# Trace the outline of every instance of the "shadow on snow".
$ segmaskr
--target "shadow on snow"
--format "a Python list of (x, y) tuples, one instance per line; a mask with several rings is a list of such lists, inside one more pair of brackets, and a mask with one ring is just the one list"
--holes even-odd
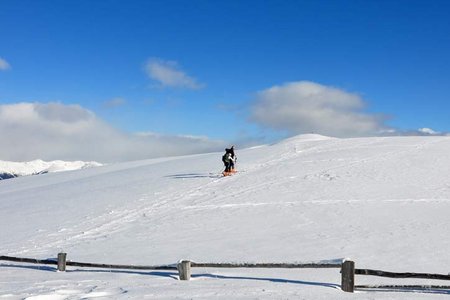
[(369, 288), (358, 288), (357, 291), (365, 292), (386, 293), (416, 293), (431, 294), (435, 294), (450, 295), (450, 289), (446, 289), (426, 288), (403, 288), (375, 287), (371, 288), (367, 287)]
[[(296, 284), (300, 285), (315, 286), (319, 286), (328, 288), (339, 289), (341, 288), (339, 284), (320, 282), (307, 281), (287, 279), (277, 278), (238, 276), (230, 276), (205, 273), (201, 274), (192, 274), (191, 278), (209, 278), (227, 280), (243, 280), (264, 281), (278, 283)], [(153, 271), (149, 272), (143, 271), (126, 270), (106, 269), (72, 269), (70, 270), (66, 270), (67, 273), (103, 273), (126, 274), (130, 274), (161, 277), (173, 279), (174, 280), (178, 280), (178, 272), (168, 271)], [(440, 289), (400, 288), (396, 289), (392, 288), (360, 288), (356, 291), (365, 292), (388, 292), (411, 293), (437, 294), (450, 295), (450, 290), (446, 289)], [(57, 267), (41, 266), (34, 266), (10, 264), (0, 264), (0, 268), (13, 268), (28, 269), (40, 271), (53, 272), (57, 271)]]
[(215, 178), (222, 177), (218, 174), (214, 174), (210, 173), (209, 174), (201, 173), (188, 173), (184, 174), (177, 174), (164, 176), (166, 177), (176, 179), (187, 179), (204, 178)]
[(255, 277), (239, 276), (230, 276), (211, 274), (205, 273), (207, 274), (194, 274), (190, 276), (193, 278), (200, 278), (205, 277), (210, 278), (230, 280), (244, 280), (265, 281), (279, 283), (284, 283), (304, 285), (319, 286), (331, 288), (340, 289), (340, 285), (331, 283), (315, 282), (305, 281), (299, 280), (295, 280), (276, 278)]

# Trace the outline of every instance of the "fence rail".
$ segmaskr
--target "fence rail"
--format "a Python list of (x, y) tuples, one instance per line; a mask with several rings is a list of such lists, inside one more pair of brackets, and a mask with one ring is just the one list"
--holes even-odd
[(350, 292), (354, 292), (355, 288), (376, 288), (407, 289), (430, 289), (430, 287), (433, 289), (450, 289), (450, 286), (438, 285), (355, 285), (355, 275), (365, 275), (382, 277), (397, 278), (414, 278), (421, 279), (444, 280), (450, 280), (450, 275), (436, 274), (429, 273), (395, 272), (390, 272), (378, 270), (364, 269), (355, 269), (355, 263), (352, 261), (345, 261), (342, 266), (342, 280), (341, 287), (343, 291)]
[[(65, 261), (65, 266), (89, 267), (94, 268), (117, 269), (122, 269), (145, 270), (177, 270), (177, 265), (167, 265), (145, 266), (129, 265), (107, 264), (89, 263), (70, 261)], [(36, 264), (55, 265), (61, 265), (61, 260), (66, 260), (59, 253), (58, 256), (58, 260), (50, 259), (43, 260), (30, 258), (22, 258), (6, 256), (0, 256), (0, 260), (6, 261), (21, 262)], [(59, 271), (64, 271), (63, 269)]]
[(41, 259), (27, 258), (23, 258), (7, 256), (0, 256), (0, 260), (5, 261), (21, 262), (37, 264), (53, 265), (57, 265), (57, 260), (55, 259), (47, 259), (43, 260)]
[(355, 269), (355, 274), (358, 275), (366, 275), (383, 277), (396, 278), (416, 278), (425, 279), (446, 280), (450, 280), (450, 275), (435, 274), (427, 273), (412, 273), (408, 272), (404, 273), (390, 272), (378, 270), (364, 269)]
[(57, 270), (62, 272), (66, 270), (66, 266), (88, 267), (92, 268), (115, 269), (150, 270), (178, 270), (180, 280), (189, 280), (191, 276), (191, 268), (286, 268), (290, 269), (299, 268), (341, 268), (341, 289), (346, 292), (354, 292), (355, 289), (372, 289), (376, 288), (393, 289), (450, 289), (450, 286), (438, 285), (355, 285), (355, 275), (364, 275), (395, 278), (414, 278), (440, 280), (450, 280), (450, 274), (448, 275), (425, 273), (401, 273), (367, 269), (356, 269), (353, 261), (346, 260), (341, 263), (202, 263), (185, 260), (181, 260), (178, 264), (168, 265), (157, 265), (145, 266), (131, 265), (109, 264), (87, 263), (66, 260), (67, 253), (59, 253), (56, 259), (45, 259), (23, 258), (8, 256), (0, 256), (0, 261), (7, 261), (51, 265), (57, 265)]
[(191, 268), (199, 267), (206, 268), (286, 268), (290, 269), (297, 268), (297, 269), (304, 268), (341, 268), (341, 264), (331, 263), (200, 263), (188, 261), (185, 260), (180, 262), (178, 266), (179, 274), (181, 280), (189, 280), (191, 275)]
[(203, 263), (191, 262), (191, 267), (215, 268), (341, 268), (341, 264), (323, 263)]
[(449, 289), (450, 289), (450, 286), (442, 285), (355, 285), (356, 290), (357, 289), (413, 289), (428, 290)]

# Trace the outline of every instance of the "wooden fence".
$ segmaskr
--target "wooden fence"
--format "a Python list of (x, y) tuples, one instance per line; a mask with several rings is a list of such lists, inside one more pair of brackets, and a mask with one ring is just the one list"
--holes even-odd
[(383, 277), (396, 278), (413, 278), (422, 279), (445, 280), (450, 280), (450, 275), (435, 274), (425, 273), (409, 273), (388, 272), (379, 270), (363, 269), (356, 269), (354, 261), (344, 261), (342, 265), (341, 274), (342, 281), (341, 284), (341, 289), (346, 292), (354, 292), (355, 289), (362, 288), (377, 289), (375, 288), (396, 289), (450, 289), (450, 284), (449, 286), (443, 285), (355, 285), (355, 275), (366, 275)]
[(0, 261), (8, 261), (30, 263), (34, 264), (53, 265), (57, 265), (57, 271), (65, 271), (67, 266), (88, 267), (93, 268), (116, 269), (146, 270), (177, 270), (177, 265), (165, 265), (145, 266), (127, 265), (107, 264), (87, 263), (71, 261), (66, 259), (67, 255), (66, 253), (59, 253), (56, 259), (49, 259), (43, 260), (31, 258), (22, 258), (6, 256), (0, 256)]
[(0, 261), (8, 261), (30, 263), (35, 264), (56, 265), (58, 271), (62, 272), (66, 271), (66, 266), (88, 267), (92, 268), (113, 269), (150, 270), (178, 270), (180, 280), (191, 280), (191, 268), (290, 268), (288, 269), (312, 268), (316, 269), (321, 268), (341, 268), (341, 289), (346, 292), (353, 292), (359, 288), (383, 288), (394, 289), (398, 288), (431, 289), (450, 289), (450, 286), (434, 285), (355, 285), (355, 275), (365, 275), (395, 278), (413, 278), (443, 280), (450, 280), (450, 275), (433, 274), (425, 273), (398, 273), (367, 269), (356, 269), (354, 261), (346, 260), (341, 263), (235, 263), (200, 263), (187, 260), (181, 260), (178, 264), (168, 265), (156, 265), (146, 266), (126, 265), (108, 264), (86, 263), (67, 260), (67, 253), (59, 253), (56, 259), (45, 259), (45, 260), (30, 258), (22, 258), (7, 256), (0, 256)]

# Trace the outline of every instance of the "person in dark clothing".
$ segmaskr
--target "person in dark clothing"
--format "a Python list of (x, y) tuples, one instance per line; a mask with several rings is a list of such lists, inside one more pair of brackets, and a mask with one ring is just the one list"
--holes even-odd
[(231, 155), (232, 160), (231, 161), (230, 171), (234, 171), (235, 167), (236, 158), (234, 150), (234, 144), (229, 150), (229, 152)]
[(233, 172), (234, 172), (236, 157), (234, 151), (234, 146), (230, 147), (232, 148), (227, 148), (225, 149), (225, 153), (222, 157), (222, 160), (225, 166), (224, 176), (226, 174), (228, 175)]
[(224, 175), (225, 173), (229, 173), (231, 172), (232, 160), (231, 154), (228, 152), (227, 152), (222, 156), (222, 160), (225, 166)]

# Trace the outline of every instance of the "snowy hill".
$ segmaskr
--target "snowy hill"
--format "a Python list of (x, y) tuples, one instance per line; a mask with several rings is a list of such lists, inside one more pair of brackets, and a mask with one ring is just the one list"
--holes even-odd
[(28, 162), (15, 162), (1, 161), (0, 159), (0, 180), (12, 178), (21, 176), (42, 174), (47, 173), (82, 169), (87, 168), (101, 166), (101, 164), (94, 162), (86, 162), (80, 161), (68, 162), (59, 160), (55, 161), (46, 162), (42, 160), (36, 160)]
[[(216, 153), (141, 161), (39, 176), (32, 176), (0, 181), (0, 255), (41, 258), (54, 258), (59, 251), (67, 252), (70, 260), (86, 262), (144, 265), (172, 264), (183, 258), (203, 262), (290, 262), (337, 261), (346, 257), (353, 259), (359, 267), (401, 272), (425, 272), (445, 274), (450, 273), (450, 155), (450, 137), (398, 137), (338, 139), (314, 135), (306, 135), (291, 138), (276, 144), (237, 150), (237, 175), (221, 178), (221, 153)], [(53, 272), (54, 268), (20, 264), (0, 261), (0, 299), (83, 299), (102, 296), (111, 299), (400, 299), (442, 299), (444, 293), (424, 292), (420, 293), (368, 291), (348, 294), (341, 291), (339, 269), (312, 270), (248, 269), (193, 269), (193, 280), (187, 282), (177, 281), (177, 272), (106, 271), (71, 267), (67, 273)], [(356, 283), (425, 284), (450, 285), (445, 281), (385, 279), (377, 277), (359, 276)]]

